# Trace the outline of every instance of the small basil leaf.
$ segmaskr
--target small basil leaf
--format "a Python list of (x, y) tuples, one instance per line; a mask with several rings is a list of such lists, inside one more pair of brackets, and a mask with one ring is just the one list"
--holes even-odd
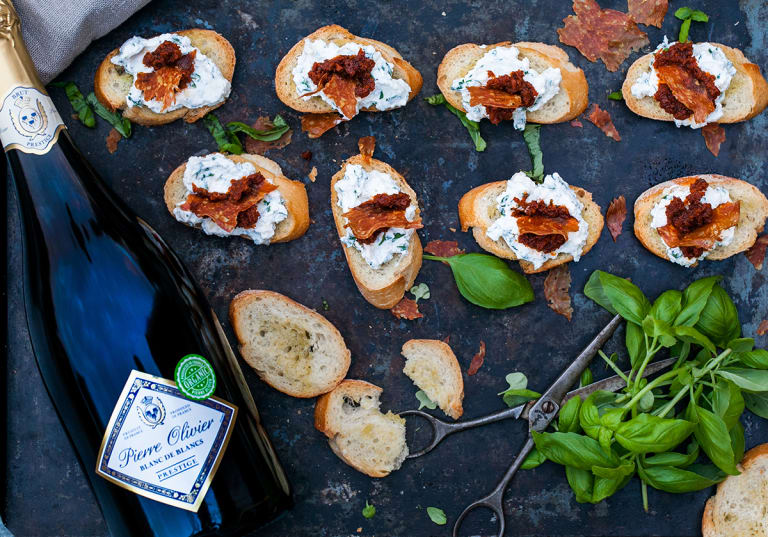
[(584, 287), (584, 294), (589, 298), (599, 305), (616, 316), (617, 312), (605, 292), (600, 277), (600, 271), (595, 270), (591, 275)]
[(703, 12), (699, 10), (693, 10), (690, 15), (690, 17), (693, 21), (702, 22), (707, 22), (710, 20), (709, 19), (708, 15)]
[(446, 99), (442, 93), (440, 94), (436, 94), (425, 98), (425, 101), (429, 104), (434, 106), (441, 105), (446, 103)]
[(593, 374), (590, 368), (587, 366), (580, 376), (579, 383), (579, 387), (587, 386), (593, 382)]
[(645, 340), (642, 328), (634, 323), (626, 323), (625, 343), (629, 354), (631, 366), (634, 368), (641, 360), (645, 358), (646, 352)]
[(447, 102), (445, 98), (442, 94), (434, 95), (425, 99), (428, 103), (434, 106), (443, 105), (452, 113), (458, 117), (460, 121), (465, 127), (469, 133), (475, 146), (476, 151), (481, 152), (486, 149), (486, 143), (480, 134), (479, 127), (479, 123), (468, 119), (467, 120), (466, 113), (457, 109)]
[(273, 121), (273, 128), (266, 130), (257, 130), (241, 122), (231, 122), (227, 124), (228, 130), (233, 133), (243, 133), (256, 140), (268, 142), (277, 140), (290, 129), (288, 125), (281, 116), (277, 115)]
[(747, 352), (735, 352), (733, 356), (738, 361), (750, 368), (757, 369), (768, 369), (768, 351), (761, 349), (755, 349)]
[(733, 382), (723, 379), (719, 379), (715, 385), (712, 396), (712, 405), (714, 413), (718, 415), (724, 422), (729, 431), (737, 424), (745, 406), (745, 402), (740, 389)]
[(431, 400), (423, 390), (418, 390), (415, 395), (416, 399), (418, 400), (420, 404), (418, 408), (420, 410), (425, 407), (432, 410), (436, 409), (437, 405), (434, 401)]
[(650, 316), (664, 322), (668, 325), (672, 325), (682, 309), (682, 292), (675, 290), (668, 290), (661, 294), (654, 302), (649, 312)]
[(375, 507), (367, 502), (366, 500), (366, 502), (365, 506), (362, 511), (362, 515), (367, 519), (371, 518), (375, 515), (376, 511)]
[(613, 467), (618, 466), (620, 462), (617, 456), (612, 452), (604, 450), (596, 440), (576, 433), (540, 433), (532, 431), (532, 436), (538, 450), (548, 459), (559, 464), (591, 471), (592, 466)]
[(561, 409), (558, 416), (558, 428), (560, 432), (573, 432), (575, 433), (580, 431), (579, 417), (579, 413), (582, 402), (581, 397), (571, 397)]
[(680, 7), (675, 11), (674, 16), (680, 20), (684, 20), (690, 18), (693, 10), (689, 7)]
[(226, 129), (220, 122), (216, 115), (210, 111), (203, 119), (206, 126), (216, 142), (220, 152), (227, 152), (238, 155), (243, 153), (243, 148), (241, 143), (235, 134)]
[(670, 466), (656, 466), (646, 468), (638, 467), (638, 475), (650, 486), (659, 490), (674, 493), (681, 493), (697, 491), (714, 486), (725, 478), (727, 474), (721, 473), (721, 479), (714, 479), (687, 469), (683, 469)]
[(735, 464), (733, 450), (731, 444), (731, 439), (724, 421), (717, 415), (693, 403), (689, 405), (689, 413), (697, 423), (694, 432), (697, 441), (701, 448), (718, 468), (731, 475), (737, 475), (739, 472)]
[(503, 399), (507, 406), (512, 407), (518, 406), (531, 400), (539, 398), (541, 394), (532, 390), (524, 389), (510, 389), (502, 393)]
[(755, 393), (744, 393), (745, 406), (754, 414), (763, 418), (768, 419), (768, 390), (767, 392)]
[(724, 289), (718, 285), (714, 286), (705, 306), (695, 327), (716, 344), (724, 347), (730, 341), (741, 336), (741, 327), (737, 310), (733, 302)]
[(527, 147), (532, 163), (532, 170), (524, 172), (535, 182), (542, 183), (544, 178), (543, 153), (540, 146), (540, 135), (541, 125), (528, 123), (525, 127), (523, 133), (523, 137)]
[(688, 42), (688, 38), (691, 24), (691, 19), (687, 18), (682, 22), (679, 34), (678, 42), (683, 43)]
[(640, 289), (637, 286), (625, 279), (602, 271), (597, 271), (599, 275), (603, 290), (606, 296), (617, 313), (630, 322), (641, 325), (644, 319), (647, 315), (651, 305)]
[(118, 111), (113, 112), (102, 105), (93, 92), (90, 92), (86, 98), (87, 102), (92, 106), (96, 114), (109, 123), (114, 129), (120, 133), (123, 138), (129, 138), (132, 133), (132, 123), (126, 118), (124, 118)]
[(689, 437), (695, 428), (695, 424), (685, 420), (662, 418), (649, 414), (638, 414), (637, 416), (619, 426), (615, 434), (617, 442), (623, 447), (631, 452), (640, 454), (652, 452), (659, 453), (671, 450)]
[(536, 448), (534, 448), (528, 455), (522, 464), (520, 468), (524, 470), (529, 469), (533, 469), (539, 466), (547, 460)]
[(56, 87), (63, 88), (68, 99), (80, 122), (87, 127), (91, 128), (95, 128), (95, 119), (93, 111), (86, 101), (86, 99), (77, 87), (75, 83), (71, 82), (55, 82), (50, 85)]
[(712, 354), (716, 354), (716, 350), (715, 346), (709, 338), (694, 328), (684, 325), (674, 327), (674, 333), (676, 337), (682, 341), (699, 345), (703, 347)]
[(768, 370), (762, 370), (742, 368), (722, 368), (717, 370), (717, 374), (733, 382), (743, 390), (749, 392), (763, 392), (768, 391)]
[(726, 348), (730, 348), (734, 353), (747, 352), (751, 352), (754, 348), (754, 338), (737, 338), (727, 343)]
[(443, 510), (435, 507), (427, 507), (427, 513), (432, 522), (438, 525), (445, 525), (447, 522), (447, 518)]
[(615, 91), (611, 92), (608, 96), (608, 99), (618, 101), (622, 101), (623, 99), (623, 95), (620, 89), (619, 91)]
[(689, 285), (683, 292), (682, 310), (678, 315), (674, 324), (678, 325), (693, 326), (698, 322), (701, 312), (704, 308), (715, 284), (723, 278), (720, 276), (712, 276), (706, 278), (700, 279)]

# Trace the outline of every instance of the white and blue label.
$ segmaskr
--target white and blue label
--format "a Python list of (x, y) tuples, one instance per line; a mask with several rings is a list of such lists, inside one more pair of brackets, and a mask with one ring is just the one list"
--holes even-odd
[(216, 397), (198, 401), (187, 399), (179, 390), (174, 382), (133, 370), (130, 375), (112, 414), (99, 454), (96, 471), (99, 475), (124, 488), (157, 501), (192, 511), (197, 511), (215, 474), (230, 437), (238, 408)]
[(31, 87), (16, 87), (9, 93), (0, 104), (0, 140), (5, 151), (16, 149), (27, 153), (42, 154), (47, 153), (58, 138), (60, 131), (65, 128), (63, 122), (50, 97), (38, 89)]

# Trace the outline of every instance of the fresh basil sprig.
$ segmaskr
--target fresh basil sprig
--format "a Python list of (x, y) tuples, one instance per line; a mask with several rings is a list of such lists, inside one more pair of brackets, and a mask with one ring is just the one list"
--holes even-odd
[(117, 131), (125, 138), (129, 138), (132, 133), (132, 125), (130, 121), (122, 116), (119, 112), (112, 112), (99, 102), (97, 98), (93, 92), (90, 92), (86, 99), (88, 103), (92, 106), (96, 114), (107, 121)]
[(480, 134), (479, 127), (479, 123), (468, 119), (465, 112), (458, 110), (449, 103), (448, 103), (443, 94), (438, 94), (425, 98), (428, 104), (435, 106), (443, 105), (455, 115), (457, 116), (469, 133), (475, 146), (476, 151), (481, 152), (485, 150), (487, 145), (485, 141)]
[(695, 10), (688, 7), (680, 7), (675, 12), (675, 17), (683, 21), (680, 29), (678, 41), (681, 43), (687, 42), (692, 21), (703, 22), (708, 22), (709, 18), (705, 13), (699, 10)]
[(238, 155), (243, 153), (243, 147), (236, 134), (223, 126), (216, 115), (210, 112), (203, 118), (206, 126), (216, 142), (220, 152), (227, 152)]
[(67, 97), (80, 122), (88, 128), (95, 128), (95, 118), (92, 110), (86, 101), (85, 98), (74, 82), (52, 82), (52, 86), (64, 89)]
[(532, 163), (532, 170), (523, 172), (534, 181), (538, 183), (542, 183), (544, 178), (543, 153), (540, 146), (540, 135), (541, 125), (528, 123), (523, 132), (523, 137), (527, 147)]
[[(599, 502), (623, 487), (634, 474), (640, 478), (644, 509), (648, 509), (647, 486), (673, 493), (689, 492), (709, 487), (738, 472), (737, 464), (744, 455), (744, 428), (739, 420), (746, 407), (760, 417), (768, 418), (768, 351), (754, 348), (754, 339), (743, 337), (736, 307), (726, 291), (718, 284), (720, 277), (698, 279), (682, 291), (667, 290), (652, 302), (630, 281), (602, 271), (594, 271), (584, 289), (585, 295), (612, 313), (617, 313), (626, 320), (626, 353), (632, 370), (627, 376), (616, 363), (616, 357), (599, 353), (607, 365), (626, 380), (627, 386), (619, 393), (595, 391), (586, 400), (572, 399), (560, 410), (556, 432), (534, 433), (538, 454), (565, 467), (567, 480), (579, 502)], [(660, 351), (678, 358), (674, 367), (650, 380), (642, 377), (643, 371)]]
[(534, 297), (531, 285), (523, 275), (514, 271), (502, 260), (494, 256), (476, 253), (469, 253), (445, 257), (423, 255), (423, 259), (445, 262), (450, 266), (459, 291), (468, 301), (478, 306), (489, 309), (505, 309), (517, 306), (532, 301)]
[(366, 500), (365, 506), (362, 510), (362, 515), (367, 519), (373, 518), (376, 512), (376, 508)]
[(284, 134), (289, 130), (289, 126), (280, 115), (276, 115), (272, 122), (273, 128), (266, 130), (257, 130), (241, 122), (229, 122), (226, 127), (232, 133), (242, 133), (256, 140), (267, 142), (278, 140)]

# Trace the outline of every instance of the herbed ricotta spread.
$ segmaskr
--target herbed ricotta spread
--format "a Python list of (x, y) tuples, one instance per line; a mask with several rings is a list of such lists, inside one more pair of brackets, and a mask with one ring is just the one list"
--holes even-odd
[[(189, 211), (182, 210), (179, 206), (185, 202), (187, 197), (174, 208), (173, 215), (179, 222), (200, 225), (205, 234), (220, 236), (243, 236), (251, 239), (258, 245), (269, 244), (274, 235), (277, 224), (286, 219), (288, 214), (283, 197), (277, 189), (266, 195), (257, 205), (259, 217), (254, 227), (248, 229), (237, 227), (231, 232), (224, 230), (208, 217), (202, 218)], [(212, 192), (227, 193), (233, 181), (256, 173), (256, 168), (248, 162), (234, 162), (219, 152), (202, 157), (193, 156), (187, 162), (183, 180), (188, 195), (193, 193), (192, 185)]]
[[(723, 115), (723, 108), (722, 103), (725, 97), (725, 93), (737, 71), (733, 64), (718, 46), (706, 42), (704, 43), (693, 44), (693, 54), (700, 69), (715, 77), (715, 86), (722, 92), (715, 100), (715, 110), (709, 115), (704, 123), (695, 123), (693, 116), (684, 120), (673, 119), (676, 127), (689, 126), (694, 129), (700, 128), (709, 123), (717, 122)], [(659, 82), (657, 74), (653, 66), (656, 52), (667, 49), (677, 42), (669, 42), (665, 35), (663, 42), (658, 45), (651, 59), (649, 70), (641, 74), (631, 88), (631, 92), (634, 97), (640, 99), (644, 97), (654, 97), (658, 89)]]
[[(651, 227), (655, 230), (668, 224), (666, 209), (673, 198), (679, 198), (683, 200), (690, 194), (690, 186), (675, 185), (667, 188), (663, 191), (661, 199), (655, 204), (651, 211), (652, 222)], [(662, 240), (669, 260), (682, 266), (689, 267), (708, 256), (714, 247), (729, 245), (733, 240), (736, 226), (734, 226), (723, 231), (720, 236), (720, 240), (716, 242), (712, 249), (706, 250), (697, 258), (686, 258), (679, 247), (671, 248)], [(721, 186), (714, 186), (709, 184), (700, 203), (709, 203), (713, 209), (732, 200), (727, 189)]]
[[(292, 72), (293, 81), (299, 95), (304, 95), (315, 91), (317, 87), (309, 77), (309, 73), (315, 63), (324, 61), (340, 55), (356, 55), (362, 49), (366, 57), (373, 60), (375, 64), (371, 72), (375, 85), (374, 90), (364, 98), (357, 98), (357, 112), (364, 108), (374, 107), (378, 110), (388, 110), (404, 106), (407, 102), (411, 89), (405, 80), (393, 78), (394, 65), (383, 58), (382, 54), (372, 46), (368, 45), (363, 46), (353, 43), (346, 43), (340, 47), (332, 42), (305, 39), (303, 49)], [(318, 96), (335, 110), (341, 113), (339, 107), (322, 91), (302, 98), (307, 101), (313, 97)]]
[[(390, 175), (376, 170), (366, 171), (361, 165), (347, 164), (344, 177), (335, 183), (334, 188), (337, 195), (337, 205), (341, 208), (342, 212), (346, 212), (373, 198), (376, 194), (396, 194), (402, 191)], [(357, 250), (372, 269), (376, 270), (395, 257), (403, 255), (408, 249), (414, 229), (392, 228), (379, 232), (374, 241), (368, 244), (360, 243), (347, 227), (346, 233), (341, 239), (342, 243)], [(413, 221), (416, 217), (416, 205), (412, 202), (405, 212), (406, 220)]]
[[(231, 85), (211, 59), (206, 56), (198, 49), (192, 46), (189, 37), (176, 34), (163, 34), (150, 39), (146, 39), (136, 36), (125, 42), (120, 48), (118, 53), (111, 59), (111, 63), (122, 67), (134, 80), (126, 100), (128, 107), (143, 106), (156, 113), (166, 113), (183, 107), (190, 108), (199, 108), (220, 103), (229, 96)], [(197, 49), (194, 64), (194, 70), (191, 76), (192, 80), (188, 86), (175, 95), (175, 103), (164, 109), (162, 101), (145, 99), (142, 91), (136, 87), (136, 77), (138, 73), (148, 73), (154, 70), (143, 63), (146, 53), (155, 51), (157, 47), (167, 41), (177, 44), (184, 55)]]
[(529, 58), (519, 58), (519, 50), (513, 46), (506, 47), (496, 47), (485, 53), (465, 76), (452, 82), (451, 89), (460, 92), (462, 96), (462, 105), (466, 112), (467, 118), (473, 121), (479, 121), (484, 118), (488, 118), (486, 107), (482, 105), (470, 106), (470, 93), (467, 88), (471, 86), (485, 86), (489, 79), (489, 70), (496, 76), (508, 75), (513, 72), (520, 70), (524, 73), (523, 79), (532, 85), (538, 94), (533, 105), (527, 108), (522, 107), (515, 110), (513, 119), (514, 129), (523, 130), (526, 123), (526, 112), (538, 110), (559, 92), (562, 75), (559, 68), (548, 68), (540, 73), (530, 67)]
[[(502, 237), (505, 243), (511, 248), (519, 259), (529, 261), (538, 269), (547, 261), (556, 257), (561, 253), (572, 255), (575, 262), (580, 260), (588, 235), (588, 224), (582, 216), (583, 205), (576, 194), (557, 172), (546, 176), (542, 184), (537, 184), (523, 172), (518, 172), (508, 180), (505, 191), (496, 198), (498, 209), (501, 215), (488, 229), (486, 233), (488, 237), (495, 241)], [(572, 217), (578, 221), (578, 231), (569, 232), (565, 243), (554, 251), (547, 253), (531, 248), (519, 242), (519, 231), (516, 217), (511, 215), (513, 210), (521, 206), (514, 199), (522, 199), (527, 194), (527, 201), (540, 201), (566, 207)]]

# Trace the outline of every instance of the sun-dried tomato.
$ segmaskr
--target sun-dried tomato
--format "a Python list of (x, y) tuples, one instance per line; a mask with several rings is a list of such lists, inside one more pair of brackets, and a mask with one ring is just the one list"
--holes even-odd
[(578, 220), (571, 216), (567, 207), (556, 205), (551, 201), (547, 203), (541, 200), (528, 201), (526, 193), (522, 199), (518, 198), (514, 199), (518, 206), (511, 211), (511, 215), (515, 217), (519, 232), (518, 241), (531, 248), (546, 253), (550, 253), (561, 247), (567, 240), (568, 233), (578, 231), (579, 227)]
[(410, 222), (405, 215), (405, 210), (411, 205), (411, 197), (404, 193), (395, 194), (378, 194), (369, 200), (343, 214), (348, 221), (347, 225), (357, 240), (364, 243), (369, 243), (374, 241), (379, 231), (393, 227), (408, 229), (417, 229), (422, 227), (420, 218)]
[(349, 80), (354, 81), (354, 95), (359, 98), (363, 98), (370, 94), (375, 88), (375, 81), (370, 73), (375, 65), (374, 60), (366, 57), (364, 52), (361, 48), (356, 55), (340, 55), (322, 62), (315, 62), (307, 75), (316, 85), (319, 89), (326, 85), (334, 76)]
[[(677, 43), (657, 53), (654, 58), (654, 67), (659, 77), (659, 90), (654, 96), (662, 108), (679, 120), (686, 119), (693, 113), (696, 122), (700, 123), (705, 121), (707, 116), (715, 109), (715, 100), (721, 93), (715, 84), (715, 77), (700, 68), (693, 54), (693, 45), (690, 41), (685, 43)], [(668, 93), (662, 88), (668, 88)], [(688, 115), (682, 115), (687, 111)]]
[(521, 107), (529, 107), (534, 104), (538, 93), (531, 83), (524, 80), (524, 74), (522, 70), (518, 70), (507, 75), (496, 76), (489, 71), (490, 77), (485, 86), (472, 86), (468, 88), (471, 106), (481, 105), (485, 106), (489, 119), (494, 125), (502, 121), (513, 119), (514, 110)]
[(164, 41), (153, 51), (146, 53), (142, 61), (147, 66), (154, 70), (150, 72), (137, 74), (135, 83), (136, 87), (144, 93), (144, 98), (148, 100), (156, 100), (163, 103), (163, 109), (167, 108), (174, 103), (176, 94), (186, 88), (191, 81), (195, 67), (196, 49), (186, 54), (182, 54), (180, 47), (171, 41)]

